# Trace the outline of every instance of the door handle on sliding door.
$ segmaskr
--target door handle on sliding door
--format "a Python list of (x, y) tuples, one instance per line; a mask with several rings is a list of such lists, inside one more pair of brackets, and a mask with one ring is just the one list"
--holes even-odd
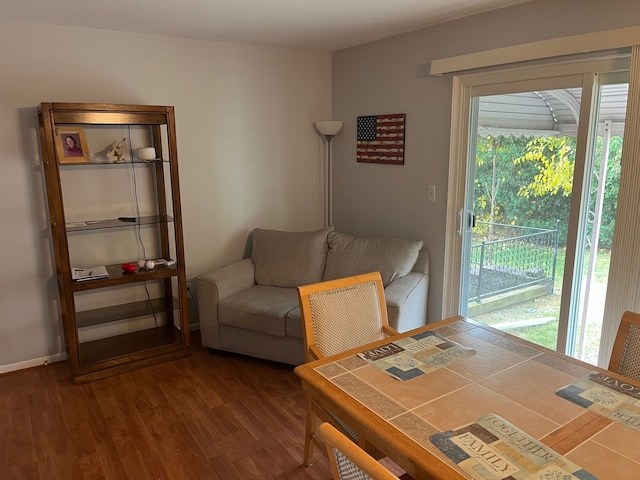
[(476, 227), (476, 215), (471, 211), (466, 211), (466, 222), (464, 218), (465, 213), (463, 209), (460, 209), (457, 213), (457, 234), (462, 237), (464, 232), (472, 229)]

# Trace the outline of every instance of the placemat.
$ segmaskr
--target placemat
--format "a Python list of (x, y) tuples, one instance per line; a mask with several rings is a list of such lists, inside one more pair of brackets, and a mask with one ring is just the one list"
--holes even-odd
[(475, 354), (474, 350), (451, 341), (432, 331), (428, 331), (420, 334), (402, 339), (358, 354), (362, 358), (397, 379), (402, 381), (411, 379), (449, 365), (461, 358), (469, 357)]
[(556, 391), (557, 395), (585, 408), (595, 412), (614, 421), (640, 431), (640, 387), (620, 380), (603, 373), (592, 373), (571, 384), (563, 387)]
[(493, 480), (597, 480), (595, 476), (584, 470), (550, 448), (495, 414), (487, 414), (474, 422), (456, 429), (436, 434), (430, 437), (431, 442), (460, 468), (474, 479)]

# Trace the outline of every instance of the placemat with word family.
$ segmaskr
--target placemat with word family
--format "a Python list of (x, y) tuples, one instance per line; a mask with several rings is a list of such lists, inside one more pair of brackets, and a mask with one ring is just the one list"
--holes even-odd
[(597, 480), (597, 478), (561, 455), (495, 414), (487, 414), (472, 423), (453, 430), (435, 434), (430, 437), (431, 442), (461, 469), (474, 479), (489, 480), (538, 480), (542, 479), (557, 480)]

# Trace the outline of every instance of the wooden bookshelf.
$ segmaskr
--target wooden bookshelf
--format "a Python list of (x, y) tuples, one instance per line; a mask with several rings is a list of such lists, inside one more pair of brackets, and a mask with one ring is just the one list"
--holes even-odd
[[(50, 230), (68, 362), (74, 379), (79, 382), (96, 379), (189, 354), (189, 328), (175, 125), (174, 108), (169, 106), (124, 105), (72, 103), (43, 103), (38, 106), (40, 136), (50, 221)], [(121, 268), (123, 252), (113, 246), (114, 231), (129, 249), (135, 237), (139, 248), (132, 248), (124, 260), (135, 264), (142, 257), (140, 251), (146, 252), (145, 259), (172, 259), (175, 265), (126, 272)], [(130, 206), (133, 221), (122, 221), (123, 198), (109, 196), (115, 177), (130, 182), (135, 193)], [(88, 266), (72, 264), (81, 258), (93, 265), (106, 265), (108, 278), (74, 282), (71, 277), (71, 268)], [(74, 189), (85, 189), (104, 202), (94, 207), (101, 212), (99, 217), (77, 220), (78, 211), (89, 210), (74, 194)], [(76, 162), (64, 145), (62, 136), (73, 136), (77, 132), (84, 155)], [(122, 151), (123, 162), (113, 162), (105, 152), (123, 138), (125, 146)], [(136, 148), (154, 147), (157, 159), (143, 160), (136, 157)], [(73, 221), (65, 220), (73, 210)], [(140, 213), (141, 204), (148, 210)], [(90, 235), (90, 242), (82, 238)]]

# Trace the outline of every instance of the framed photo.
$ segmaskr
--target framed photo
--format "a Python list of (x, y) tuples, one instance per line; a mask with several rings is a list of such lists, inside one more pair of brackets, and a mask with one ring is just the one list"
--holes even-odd
[(59, 164), (86, 163), (91, 161), (90, 153), (86, 139), (83, 127), (57, 127), (55, 137), (56, 151), (58, 158)]

